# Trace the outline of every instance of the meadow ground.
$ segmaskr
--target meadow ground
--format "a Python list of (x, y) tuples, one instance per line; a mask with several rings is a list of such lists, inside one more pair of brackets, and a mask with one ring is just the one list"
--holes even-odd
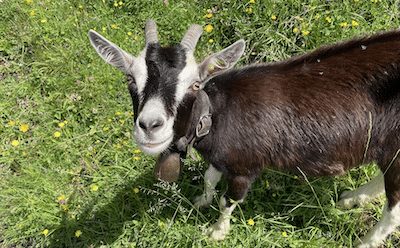
[[(168, 7), (161, 1), (100, 1), (1, 0), (0, 5), (0, 239), (0, 247), (337, 247), (344, 246), (349, 247), (381, 217), (383, 197), (361, 208), (342, 210), (334, 206), (342, 190), (352, 189), (368, 181), (377, 170), (371, 165), (354, 170), (341, 177), (303, 179), (293, 175), (267, 170), (254, 185), (245, 202), (235, 211), (231, 233), (225, 241), (217, 243), (207, 239), (202, 232), (218, 218), (217, 200), (209, 210), (194, 211), (191, 200), (202, 191), (202, 173), (207, 165), (202, 161), (188, 161), (180, 181), (171, 185), (156, 182), (152, 175), (154, 158), (142, 154), (133, 141), (131, 104), (122, 73), (104, 63), (90, 46), (87, 36), (88, 29), (94, 29), (133, 54), (137, 54), (144, 46), (143, 26), (147, 18), (153, 18), (158, 23), (161, 44), (178, 42), (190, 23), (199, 23), (206, 29), (198, 45), (197, 52), (198, 58), (220, 49), (241, 38), (246, 39), (247, 49), (239, 64), (281, 60), (326, 44), (352, 37), (400, 27), (400, 4), (399, 0), (305, 1), (296, 0), (280, 1), (169, 1)], [(387, 242), (387, 247), (398, 247), (400, 241), (399, 233), (394, 233)]]

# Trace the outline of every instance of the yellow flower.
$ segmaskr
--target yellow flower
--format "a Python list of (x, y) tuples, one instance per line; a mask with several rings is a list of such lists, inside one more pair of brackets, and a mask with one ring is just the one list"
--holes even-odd
[(118, 4), (121, 6), (123, 5), (123, 2), (121, 1), (120, 0)]
[(136, 154), (140, 154), (141, 152), (141, 150), (140, 149), (137, 149), (133, 150), (133, 153)]
[(208, 41), (209, 43), (213, 43), (215, 41), (213, 39), (209, 39)]
[(378, 3), (380, 1), (378, 0), (371, 0), (372, 3)]
[(287, 237), (288, 235), (286, 231), (284, 231), (281, 233), (282, 237)]
[(13, 140), (12, 139), (11, 144), (13, 147), (16, 147), (21, 143), (17, 140)]
[(256, 223), (255, 222), (251, 217), (249, 220), (248, 218), (247, 224), (251, 226), (252, 226)]
[(135, 187), (134, 189), (133, 187), (133, 192), (136, 194), (140, 193), (139, 192), (139, 188)]
[(58, 126), (61, 128), (63, 128), (65, 126), (65, 122), (61, 122), (57, 124), (59, 125)]
[(134, 156), (133, 159), (137, 161), (141, 160), (140, 159), (140, 157), (138, 156)]
[(31, 10), (29, 14), (31, 15), (29, 16), (35, 16), (36, 12), (35, 14), (35, 10)]
[(209, 24), (205, 26), (204, 30), (208, 33), (212, 32), (214, 28), (213, 27), (211, 24)]
[(55, 138), (59, 138), (61, 136), (61, 132), (57, 131), (56, 132), (55, 131), (53, 135)]
[(41, 19), (40, 23), (41, 22), (42, 23), (46, 23), (47, 21), (47, 19)]
[(118, 26), (115, 24), (111, 24), (111, 28), (114, 29), (118, 29)]
[(122, 113), (118, 111), (116, 112), (115, 113), (116, 116), (120, 116)]
[(59, 202), (65, 202), (66, 197), (65, 196), (64, 194), (61, 195), (57, 197), (57, 202), (61, 203)]
[(76, 230), (75, 233), (75, 237), (79, 238), (82, 234), (82, 231), (80, 230)]
[(250, 7), (249, 7), (245, 9), (245, 12), (249, 14), (253, 13), (253, 9)]
[(271, 18), (274, 22), (277, 18), (277, 16), (276, 15), (272, 15)]
[(29, 125), (27, 124), (21, 124), (19, 128), (20, 131), (24, 133), (26, 133), (29, 129)]
[(49, 232), (49, 230), (48, 229), (45, 229), (41, 232), (44, 236), (48, 236)]
[(209, 19), (213, 17), (213, 13), (208, 13), (204, 16)]
[(306, 30), (303, 30), (301, 31), (303, 36), (306, 36), (310, 34), (310, 31)]
[(325, 19), (328, 23), (332, 23), (332, 18), (328, 16), (328, 17), (325, 18)]
[(342, 28), (346, 28), (348, 25), (348, 23), (346, 22), (341, 22), (340, 25)]
[(105, 32), (106, 31), (106, 27), (102, 27), (102, 31)]
[(103, 131), (106, 131), (104, 132), (109, 131), (110, 128), (108, 127), (103, 127)]
[(353, 19), (351, 23), (352, 27), (356, 27), (360, 25), (359, 24), (357, 21), (354, 20)]
[(94, 192), (98, 191), (99, 187), (95, 184), (91, 184), (90, 186), (90, 190), (93, 192)]
[(118, 7), (118, 2), (115, 1), (114, 4), (115, 7)]
[(130, 32), (127, 32), (128, 37), (129, 36), (132, 36), (132, 32), (128, 31)]
[(8, 126), (12, 127), (16, 125), (16, 122), (12, 120), (11, 120), (8, 122)]
[(299, 29), (296, 27), (294, 28), (293, 29), (293, 33), (299, 33)]
[(32, 4), (33, 0), (26, 0), (24, 1), (28, 4)]
[(79, 9), (83, 9), (83, 6), (81, 5), (78, 6)]
[(250, 4), (254, 4), (255, 2), (255, 0), (250, 0), (249, 2)]

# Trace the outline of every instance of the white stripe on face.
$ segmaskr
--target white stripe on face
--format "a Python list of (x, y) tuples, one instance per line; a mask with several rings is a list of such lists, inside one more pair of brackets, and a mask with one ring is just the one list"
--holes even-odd
[(199, 73), (198, 66), (192, 53), (187, 53), (186, 56), (186, 65), (182, 71), (180, 73), (178, 77), (177, 88), (175, 95), (176, 106), (178, 106), (182, 100), (185, 94), (186, 94), (189, 87), (195, 81), (199, 79)]
[(131, 72), (135, 79), (136, 84), (138, 91), (138, 95), (140, 99), (142, 98), (142, 94), (145, 87), (148, 75), (146, 62), (145, 59), (146, 50), (145, 48), (135, 60), (135, 62), (131, 68)]

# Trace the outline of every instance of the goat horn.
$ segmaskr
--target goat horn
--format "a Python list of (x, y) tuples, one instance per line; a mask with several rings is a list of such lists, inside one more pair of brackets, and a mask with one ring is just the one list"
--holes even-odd
[(196, 24), (194, 24), (190, 26), (190, 27), (183, 38), (181, 42), (181, 45), (185, 47), (190, 51), (194, 51), (194, 49), (203, 31), (201, 26)]
[(146, 44), (153, 43), (157, 43), (158, 41), (157, 27), (155, 21), (150, 19), (150, 20), (147, 21), (145, 27), (145, 34)]

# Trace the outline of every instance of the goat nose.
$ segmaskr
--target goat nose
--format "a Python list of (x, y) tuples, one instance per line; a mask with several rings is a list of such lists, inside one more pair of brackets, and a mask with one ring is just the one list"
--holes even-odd
[(139, 127), (145, 131), (146, 132), (155, 132), (159, 130), (160, 130), (164, 123), (165, 122), (161, 119), (155, 119), (151, 120), (147, 120), (149, 121), (143, 120), (139, 120)]

